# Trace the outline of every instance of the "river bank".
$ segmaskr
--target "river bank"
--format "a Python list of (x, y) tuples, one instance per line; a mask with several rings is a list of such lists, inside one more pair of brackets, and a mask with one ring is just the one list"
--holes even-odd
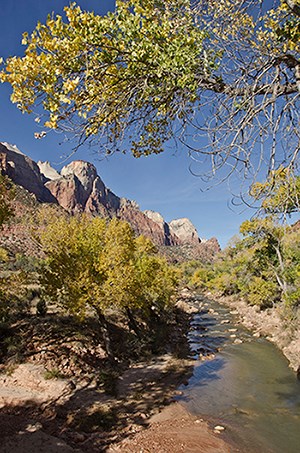
[[(24, 448), (33, 453), (77, 453), (88, 452), (161, 453), (222, 453), (249, 452), (242, 439), (219, 413), (211, 416), (199, 404), (199, 413), (193, 414), (175, 399), (185, 399), (185, 391), (202, 381), (195, 368), (203, 367), (209, 371), (208, 376), (215, 377), (220, 360), (218, 351), (223, 349), (223, 333), (216, 335), (215, 330), (221, 329), (238, 346), (248, 343), (238, 337), (234, 324), (239, 322), (252, 331), (245, 335), (260, 342), (263, 336), (277, 344), (290, 357), (295, 371), (298, 365), (299, 350), (295, 331), (290, 328), (286, 331), (278, 313), (268, 311), (258, 312), (255, 308), (230, 298), (213, 298), (210, 294), (198, 295), (185, 288), (179, 296), (176, 305), (178, 312), (173, 334), (176, 347), (171, 351), (168, 344), (164, 353), (133, 363), (116, 378), (114, 394), (109, 394), (95, 381), (57, 379), (45, 380), (45, 369), (42, 365), (27, 363), (16, 366), (10, 375), (0, 375), (0, 397), (1, 413), (0, 420), (1, 440), (0, 453), (23, 453)], [(214, 389), (208, 400), (209, 405), (215, 404), (218, 399)], [(189, 358), (187, 343), (181, 340), (187, 335), (192, 354)], [(227, 314), (221, 315), (221, 305), (227, 306)], [(200, 341), (193, 353), (193, 341)], [(225, 426), (224, 430), (214, 430), (217, 425)], [(228, 383), (239, 374), (229, 375)], [(241, 417), (249, 411), (242, 409)], [(226, 324), (232, 318), (234, 325)], [(114, 376), (108, 376), (110, 385)], [(221, 304), (219, 309), (213, 300)], [(212, 328), (212, 336), (208, 333)]]
[(240, 323), (253, 332), (253, 335), (257, 337), (262, 336), (276, 345), (283, 353), (288, 360), (291, 367), (297, 374), (300, 378), (300, 319), (289, 320), (283, 317), (281, 308), (277, 307), (269, 308), (265, 310), (261, 310), (257, 307), (251, 306), (244, 301), (233, 296), (223, 296), (213, 295), (209, 292), (204, 295), (208, 302), (213, 299), (219, 303), (228, 306), (233, 314), (237, 316)]
[[(299, 451), (300, 437), (300, 382), (293, 371), (289, 368), (287, 360), (275, 344), (269, 341), (263, 336), (244, 327), (239, 321), (238, 312), (214, 299), (208, 299), (199, 294), (194, 294), (199, 306), (199, 312), (194, 315), (188, 336), (191, 350), (195, 359), (193, 374), (186, 385), (180, 387), (182, 394), (178, 399), (189, 412), (196, 416), (216, 422), (224, 427), (227, 437), (236, 444), (241, 452), (286, 453), (295, 453)], [(204, 360), (208, 356), (211, 360)]]
[[(0, 375), (0, 404), (1, 408), (0, 425), (1, 439), (0, 452), (5, 453), (29, 451), (33, 453), (73, 453), (109, 451), (167, 453), (191, 452), (208, 453), (227, 453), (235, 451), (226, 438), (226, 433), (214, 432), (213, 427), (199, 417), (192, 416), (174, 401), (180, 384), (185, 383), (192, 374), (194, 361), (187, 357), (187, 344), (182, 340), (189, 328), (189, 321), (197, 311), (197, 306), (191, 293), (185, 289), (180, 296), (176, 305), (178, 309), (177, 322), (174, 326), (173, 345), (165, 345), (165, 353), (155, 355), (143, 361), (136, 361), (116, 377), (112, 375), (102, 376), (102, 383), (94, 379), (61, 379), (53, 375), (51, 379), (46, 379), (47, 370), (42, 363), (24, 363), (17, 365)], [(113, 393), (107, 393), (104, 384), (112, 389)], [(43, 351), (47, 347), (43, 343)]]

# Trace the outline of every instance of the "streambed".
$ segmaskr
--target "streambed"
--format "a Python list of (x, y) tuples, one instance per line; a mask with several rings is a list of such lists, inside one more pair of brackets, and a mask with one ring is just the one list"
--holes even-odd
[[(182, 394), (179, 398), (183, 405), (194, 415), (202, 415), (226, 428), (226, 433), (240, 446), (241, 452), (266, 453), (300, 453), (300, 382), (288, 366), (288, 362), (278, 348), (263, 338), (257, 338), (249, 331), (238, 324), (235, 316), (229, 309), (214, 302), (207, 303), (199, 301), (201, 309), (193, 318), (189, 335), (189, 341), (192, 355), (195, 360), (194, 372), (187, 385), (181, 387)], [(202, 360), (207, 355), (210, 360)]]

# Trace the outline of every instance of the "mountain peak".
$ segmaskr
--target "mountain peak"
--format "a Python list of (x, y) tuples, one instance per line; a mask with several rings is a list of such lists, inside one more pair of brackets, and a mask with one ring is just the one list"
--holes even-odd
[[(57, 203), (72, 215), (76, 213), (84, 212), (91, 215), (111, 218), (116, 217), (129, 223), (138, 235), (142, 234), (148, 237), (157, 245), (174, 246), (186, 245), (194, 250), (197, 256), (197, 247), (202, 245), (195, 227), (189, 219), (185, 218), (177, 219), (167, 223), (159, 212), (148, 210), (142, 212), (136, 202), (124, 198), (120, 198), (107, 188), (98, 174), (95, 166), (91, 163), (81, 160), (76, 160), (63, 167), (60, 173), (54, 169), (48, 161), (35, 163), (32, 159), (25, 155), (14, 145), (9, 145), (2, 143), (0, 147), (0, 169), (16, 183), (35, 195), (38, 201)], [(213, 243), (214, 253), (218, 247)], [(208, 243), (206, 249), (211, 248)]]

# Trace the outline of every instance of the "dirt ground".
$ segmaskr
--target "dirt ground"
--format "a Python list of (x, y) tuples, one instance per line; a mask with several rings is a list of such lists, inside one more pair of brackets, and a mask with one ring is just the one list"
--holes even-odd
[(189, 415), (179, 403), (171, 402), (177, 387), (191, 366), (191, 362), (184, 360), (176, 360), (170, 355), (166, 354), (146, 363), (139, 363), (128, 369), (118, 381), (116, 397), (111, 397), (101, 391), (92, 383), (77, 383), (74, 389), (74, 382), (60, 379), (44, 380), (45, 370), (41, 365), (23, 364), (18, 366), (10, 376), (4, 375), (0, 376), (0, 453), (79, 453), (86, 452), (163, 453), (191, 452), (198, 453), (230, 453), (238, 451), (222, 440), (226, 433), (215, 433), (204, 420)]
[(120, 452), (129, 453), (226, 453), (233, 453), (233, 451), (238, 451), (221, 439), (219, 434), (214, 434), (205, 421), (196, 417), (191, 416), (179, 403), (174, 403), (165, 408), (158, 414), (151, 418), (148, 429), (140, 431), (131, 438), (124, 440), (108, 449), (108, 453)]
[[(191, 295), (187, 290), (177, 302), (181, 317), (171, 337), (174, 344), (170, 349), (167, 344), (165, 350), (171, 350), (140, 361), (133, 361), (121, 372), (115, 373), (113, 368), (107, 375), (107, 369), (98, 369), (98, 374), (81, 373), (61, 379), (55, 375), (47, 378), (47, 361), (38, 363), (26, 362), (5, 370), (0, 375), (0, 453), (98, 453), (102, 452), (149, 453), (233, 453), (242, 451), (231, 443), (229, 430), (214, 430), (217, 422), (212, 420), (208, 421), (190, 415), (176, 400), (179, 385), (184, 384), (192, 373), (194, 364), (193, 360), (186, 358), (186, 332), (189, 326), (189, 316), (198, 309), (190, 301)], [(79, 367), (83, 372), (84, 362), (79, 361)], [(42, 344), (40, 355), (46, 349)]]

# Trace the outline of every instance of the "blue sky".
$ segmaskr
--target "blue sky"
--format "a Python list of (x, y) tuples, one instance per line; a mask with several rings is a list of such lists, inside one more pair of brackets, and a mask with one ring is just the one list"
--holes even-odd
[[(106, 185), (118, 195), (133, 199), (140, 205), (141, 209), (150, 209), (160, 212), (166, 221), (187, 216), (195, 225), (201, 238), (217, 237), (223, 248), (229, 239), (238, 232), (239, 224), (254, 213), (251, 209), (235, 208), (233, 212), (228, 206), (232, 197), (231, 190), (226, 183), (206, 191), (201, 180), (190, 173), (189, 168), (191, 161), (184, 149), (175, 150), (170, 148), (160, 155), (135, 159), (129, 155), (113, 155), (108, 158), (99, 155), (87, 148), (82, 147), (71, 160), (81, 159), (93, 162)], [(55, 132), (51, 133), (41, 140), (35, 140), (34, 135), (38, 127), (32, 116), (21, 114), (15, 105), (11, 104), (9, 99), (11, 90), (7, 84), (1, 84), (0, 89), (0, 141), (5, 141), (17, 145), (19, 149), (35, 160), (49, 160), (55, 168), (59, 169), (64, 165), (63, 156), (69, 155), (72, 145), (68, 143), (61, 144), (63, 137)], [(5, 58), (11, 55), (22, 55), (24, 48), (20, 45), (23, 31), (31, 32), (39, 21), (44, 22), (48, 13), (54, 11), (60, 15), (63, 11), (63, 7), (70, 2), (62, 0), (0, 0), (0, 56)], [(78, 4), (84, 9), (92, 10), (103, 15), (108, 9), (114, 10), (114, 0), (78, 0)], [(238, 192), (238, 182), (233, 182), (233, 188)]]

